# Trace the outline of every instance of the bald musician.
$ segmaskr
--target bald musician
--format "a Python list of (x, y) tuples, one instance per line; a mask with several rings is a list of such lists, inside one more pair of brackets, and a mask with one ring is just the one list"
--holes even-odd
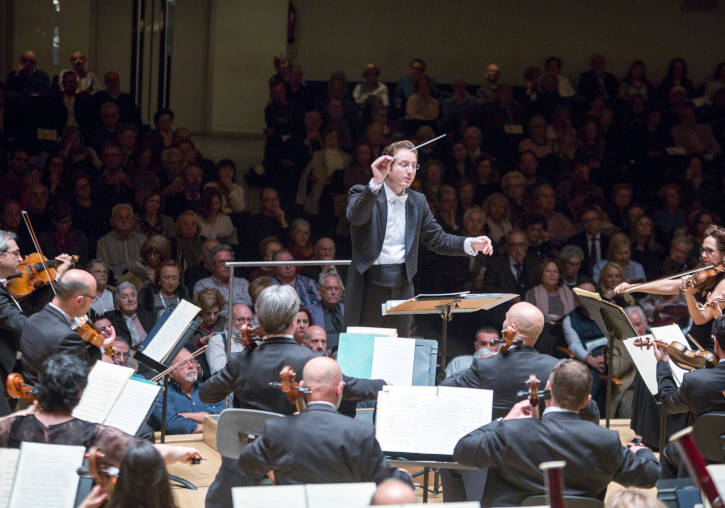
[(529, 496), (545, 494), (543, 475), (538, 466), (541, 462), (564, 460), (563, 481), (565, 495), (580, 496), (604, 499), (609, 482), (615, 481), (625, 486), (653, 487), (659, 476), (659, 462), (647, 447), (634, 445), (628, 448), (622, 445), (618, 433), (581, 419), (578, 412), (589, 403), (592, 379), (589, 367), (575, 359), (560, 360), (552, 370), (545, 387), (552, 391), (541, 419), (531, 418), (531, 408), (528, 399), (517, 403), (503, 419), (495, 420), (461, 438), (454, 449), (453, 457), (458, 463), (488, 469), (486, 486), (481, 503), (482, 507), (494, 506), (519, 505)]
[(344, 382), (340, 368), (335, 360), (324, 357), (316, 357), (308, 361), (304, 366), (302, 385), (310, 389), (307, 409), (301, 413), (266, 421), (264, 434), (252, 442), (243, 449), (238, 462), (239, 467), (247, 476), (260, 476), (270, 471), (274, 471), (277, 484), (337, 483), (356, 482), (380, 482), (393, 476), (412, 482), (408, 474), (400, 471), (388, 464), (375, 437), (374, 427), (340, 414), (336, 411), (342, 399)]
[(418, 502), (414, 491), (409, 484), (395, 478), (390, 478), (380, 483), (377, 488), (370, 501), (370, 506), (379, 505), (392, 505), (413, 504)]
[[(43, 363), (49, 357), (57, 353), (66, 353), (80, 358), (90, 365), (101, 358), (100, 349), (85, 341), (74, 329), (76, 325), (76, 319), (86, 315), (91, 305), (96, 299), (96, 280), (91, 274), (83, 270), (70, 269), (56, 283), (56, 296), (41, 310), (28, 319), (22, 333), (20, 343), (23, 370), (27, 384), (34, 385)], [(104, 347), (112, 345), (116, 337), (113, 327), (109, 327), (109, 335), (103, 343)]]

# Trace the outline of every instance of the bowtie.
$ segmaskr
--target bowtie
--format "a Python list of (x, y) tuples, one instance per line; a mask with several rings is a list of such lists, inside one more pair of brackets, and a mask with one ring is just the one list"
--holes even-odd
[(387, 199), (389, 203), (393, 203), (398, 202), (405, 204), (406, 201), (408, 196), (407, 193), (402, 193), (404, 194), (398, 195), (394, 194), (389, 196), (388, 197)]

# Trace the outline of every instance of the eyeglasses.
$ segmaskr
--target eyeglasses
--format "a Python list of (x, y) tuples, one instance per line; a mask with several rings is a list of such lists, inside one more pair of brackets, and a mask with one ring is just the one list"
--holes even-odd
[(17, 257), (22, 258), (22, 257), (21, 253), (19, 249), (11, 251), (5, 251), (1, 254), (6, 254), (8, 255)]
[(705, 255), (710, 255), (714, 253), (715, 252), (719, 251), (719, 249), (713, 249), (704, 247), (700, 249), (700, 255), (707, 254)]
[(251, 323), (253, 322), (253, 318), (251, 317), (237, 317), (239, 318), (234, 318), (234, 321), (237, 322), (247, 323)]
[(86, 298), (89, 298), (92, 302), (96, 302), (98, 300), (98, 296), (94, 295), (88, 295), (82, 294), (80, 295)]

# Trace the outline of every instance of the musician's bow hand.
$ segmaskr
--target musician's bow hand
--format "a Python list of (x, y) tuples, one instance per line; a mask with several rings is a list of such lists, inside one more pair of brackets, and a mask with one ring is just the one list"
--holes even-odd
[(392, 166), (394, 158), (387, 155), (383, 155), (379, 157), (372, 163), (371, 168), (373, 172), (373, 181), (375, 185), (381, 185), (384, 181)]
[(493, 246), (491, 241), (489, 237), (485, 236), (480, 236), (471, 239), (471, 246), (475, 253), (481, 252), (486, 255), (491, 255), (493, 252)]
[(103, 328), (102, 334), (106, 337), (103, 342), (102, 348), (111, 347), (116, 339), (116, 334), (115, 329), (113, 325), (109, 325)]
[(527, 418), (531, 418), (532, 416), (531, 406), (529, 401), (530, 400), (526, 399), (519, 402), (513, 406), (509, 412), (503, 419), (506, 420)]
[(630, 288), (631, 286), (632, 285), (626, 282), (622, 282), (613, 289), (612, 288), (612, 293), (615, 294), (619, 294), (624, 292)]
[(659, 345), (655, 343), (653, 351), (655, 357), (658, 362), (669, 362), (670, 358), (664, 346)]

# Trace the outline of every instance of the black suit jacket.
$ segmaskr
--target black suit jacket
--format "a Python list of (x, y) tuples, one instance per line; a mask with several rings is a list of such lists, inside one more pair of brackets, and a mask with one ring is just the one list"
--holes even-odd
[(721, 390), (725, 387), (725, 362), (721, 361), (716, 367), (711, 369), (703, 368), (686, 373), (683, 377), (681, 386), (677, 388), (668, 362), (657, 362), (657, 373), (659, 396), (667, 413), (682, 413), (691, 412), (695, 419), (708, 412), (725, 412), (725, 399)]
[(388, 464), (375, 437), (375, 427), (340, 414), (331, 406), (324, 404), (312, 404), (302, 413), (266, 421), (264, 434), (252, 442), (243, 449), (238, 462), (239, 467), (244, 474), (250, 476), (260, 476), (271, 470), (275, 471), (277, 484), (337, 483), (356, 482), (379, 482), (396, 475), (397, 470)]
[[(600, 90), (599, 80), (593, 71), (587, 71), (580, 75), (578, 87), (578, 94), (588, 100), (594, 98)], [(611, 73), (605, 72), (603, 79), (604, 91), (610, 100), (616, 98), (618, 90), (618, 82), (615, 76)]]
[[(4, 286), (0, 285), (0, 380), (4, 383), (9, 373), (12, 373), (16, 360), (16, 355), (19, 348), (21, 333), (27, 319), (10, 296)], [(3, 389), (0, 393), (0, 416), (3, 416), (11, 411), (10, 410)]]
[[(269, 387), (269, 381), (279, 382), (279, 373), (285, 365), (291, 365), (301, 378), (304, 366), (309, 359), (322, 355), (299, 345), (291, 337), (272, 337), (265, 340), (255, 349), (232, 354), (229, 363), (221, 370), (202, 384), (199, 395), (203, 403), (220, 402), (230, 393), (234, 393), (236, 404), (241, 407), (287, 414), (291, 414), (296, 410), (279, 388)], [(346, 383), (342, 397), (348, 400), (375, 400), (377, 393), (385, 383), (381, 380), (371, 380), (343, 377)]]
[(493, 422), (474, 431), (460, 439), (454, 450), (453, 458), (458, 462), (483, 468), (489, 468), (486, 486), (481, 504), (485, 507), (492, 506), (519, 505), (527, 497), (545, 493), (544, 477), (538, 466), (542, 462), (558, 460), (566, 461), (563, 481), (565, 494), (603, 499), (610, 481), (615, 481), (625, 486), (653, 487), (659, 476), (660, 468), (657, 460), (649, 449), (643, 449), (634, 454), (621, 444), (617, 433), (581, 419), (578, 415), (570, 412), (554, 412), (543, 415), (540, 420), (529, 418)]
[(534, 286), (537, 282), (538, 261), (533, 253), (527, 252), (523, 262), (523, 275), (518, 284), (515, 280), (507, 253), (490, 258), (484, 276), (484, 292), (491, 293), (508, 293), (519, 294), (523, 300), (526, 292)]
[[(581, 248), (585, 256), (583, 262), (581, 269), (582, 271), (591, 277), (593, 271), (589, 269), (590, 265), (589, 256), (589, 245), (587, 239), (586, 233), (581, 232), (574, 235), (568, 239), (567, 244), (575, 245)], [(600, 252), (602, 260), (606, 259), (609, 242), (609, 238), (601, 232), (600, 237)], [(592, 269), (594, 264), (592, 263)]]
[[(381, 188), (378, 194), (373, 193), (367, 185), (355, 185), (349, 190), (346, 214), (350, 224), (352, 251), (352, 263), (348, 271), (345, 308), (345, 322), (347, 326), (359, 324), (363, 305), (362, 298), (364, 290), (364, 274), (380, 255), (385, 237), (387, 218), (387, 202), (385, 190)], [(407, 189), (408, 198), (406, 202), (405, 265), (408, 284), (412, 282), (417, 272), (420, 241), (433, 252), (444, 255), (466, 255), (463, 249), (465, 237), (445, 233), (434, 217), (423, 194)]]
[[(130, 343), (132, 343), (132, 338), (129, 330), (121, 311), (117, 310), (113, 310), (105, 313), (103, 316), (110, 320), (118, 337), (122, 337)], [(156, 320), (151, 311), (146, 309), (139, 305), (137, 312), (137, 315), (145, 331), (149, 333), (155, 324)]]
[(47, 358), (57, 353), (64, 353), (79, 357), (86, 361), (89, 365), (100, 359), (100, 349), (85, 341), (74, 331), (70, 327), (64, 315), (49, 304), (41, 310), (27, 319), (21, 337), (20, 343), (22, 366), (26, 382), (32, 386), (36, 382), (43, 363)]
[[(543, 354), (528, 346), (521, 346), (510, 349), (507, 354), (497, 354), (487, 358), (475, 359), (470, 367), (443, 381), (440, 386), (453, 386), (486, 389), (494, 390), (493, 407), (493, 417), (505, 416), (514, 404), (522, 400), (517, 397), (517, 393), (526, 389), (525, 383), (528, 379), (530, 374), (535, 374), (541, 382), (541, 387), (545, 385), (551, 371), (559, 360), (547, 354)], [(586, 408), (582, 410), (581, 415), (586, 419), (597, 423), (600, 415), (596, 403), (592, 400)]]

